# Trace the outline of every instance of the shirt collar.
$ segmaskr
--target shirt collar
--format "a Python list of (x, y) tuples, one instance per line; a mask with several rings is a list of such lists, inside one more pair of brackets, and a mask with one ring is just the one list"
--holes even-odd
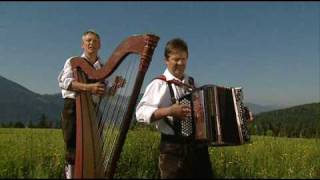
[[(97, 61), (92, 65), (96, 68), (100, 68), (102, 66), (101, 61), (101, 59), (99, 55), (97, 58)], [(86, 59), (88, 59), (85, 55), (85, 53), (84, 53), (80, 56)]]
[(183, 83), (188, 82), (187, 79), (188, 81), (188, 75), (184, 74), (184, 77), (182, 81), (178, 78), (177, 78), (173, 75), (172, 75), (168, 69), (167, 67), (165, 71), (163, 74), (166, 78), (167, 81), (172, 80), (174, 79), (179, 81)]

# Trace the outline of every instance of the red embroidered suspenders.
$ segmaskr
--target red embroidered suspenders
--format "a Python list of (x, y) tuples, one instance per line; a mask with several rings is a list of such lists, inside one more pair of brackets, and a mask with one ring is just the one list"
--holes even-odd
[[(185, 88), (189, 91), (191, 91), (195, 88), (194, 83), (194, 81), (192, 77), (188, 77), (190, 78), (188, 80), (189, 84), (186, 84), (174, 79), (172, 80), (167, 80), (165, 76), (163, 75), (161, 75), (155, 78), (156, 79), (162, 80), (166, 82), (168, 82), (167, 83), (169, 90), (171, 99), (171, 103), (174, 104), (178, 101), (177, 100), (174, 95), (174, 90), (173, 92), (172, 84), (174, 84), (177, 86), (179, 86)], [(173, 129), (175, 134), (177, 135), (181, 135), (181, 125), (174, 117), (173, 120), (173, 125), (166, 117), (164, 120), (166, 123), (168, 125)]]

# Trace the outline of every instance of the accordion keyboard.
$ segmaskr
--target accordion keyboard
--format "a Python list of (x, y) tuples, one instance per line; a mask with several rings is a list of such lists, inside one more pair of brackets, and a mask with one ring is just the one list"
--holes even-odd
[(243, 103), (243, 93), (242, 88), (235, 88), (235, 95), (237, 107), (239, 111), (239, 115), (240, 123), (242, 131), (242, 135), (245, 141), (249, 141), (250, 139), (250, 137), (248, 127), (248, 120), (246, 116), (247, 111), (246, 113), (245, 107)]
[[(181, 121), (181, 132), (183, 136), (189, 136), (193, 133), (192, 118), (193, 117), (189, 117)], [(181, 102), (180, 100), (180, 104), (186, 105), (190, 107), (191, 107), (191, 104), (189, 100), (185, 99), (184, 98)]]

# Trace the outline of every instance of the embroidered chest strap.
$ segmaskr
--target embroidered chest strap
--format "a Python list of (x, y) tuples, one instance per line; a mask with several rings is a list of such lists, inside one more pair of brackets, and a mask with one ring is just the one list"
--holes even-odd
[[(174, 104), (175, 104), (177, 100), (175, 99), (174, 92), (172, 86), (172, 82), (167, 81), (165, 76), (163, 75), (161, 75), (154, 79), (159, 79), (164, 81), (167, 82), (168, 88), (169, 88), (171, 103)], [(170, 122), (168, 118), (165, 118), (163, 119), (166, 124), (173, 130), (175, 135), (179, 135), (181, 133), (179, 133), (180, 131), (179, 124), (175, 118), (173, 118), (173, 124), (171, 123)]]
[[(178, 101), (177, 100), (174, 95), (174, 90), (173, 92), (172, 84), (174, 84), (181, 87), (186, 88), (190, 91), (191, 91), (195, 88), (194, 83), (194, 81), (192, 77), (191, 78), (190, 76), (188, 81), (190, 85), (186, 84), (183, 83), (177, 80), (173, 79), (168, 81), (164, 75), (161, 75), (154, 79), (159, 79), (164, 81), (167, 82), (168, 87), (169, 89), (171, 101), (172, 104), (174, 104)], [(173, 124), (169, 122), (170, 121), (166, 118), (164, 118), (165, 123), (171, 127), (176, 135), (182, 135), (181, 132), (181, 123), (173, 117)]]

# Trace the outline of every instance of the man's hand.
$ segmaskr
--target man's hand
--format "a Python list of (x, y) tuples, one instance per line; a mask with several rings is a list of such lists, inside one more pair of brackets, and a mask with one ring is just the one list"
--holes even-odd
[(249, 113), (249, 123), (253, 123), (254, 119), (254, 116), (252, 112), (250, 110)]
[(190, 106), (177, 103), (170, 106), (170, 114), (168, 114), (178, 119), (183, 120), (184, 120), (191, 117), (191, 110)]
[(253, 114), (249, 109), (248, 107), (244, 107), (244, 112), (245, 110), (244, 114), (245, 112), (244, 116), (245, 114), (247, 121), (248, 119), (248, 123), (253, 123), (254, 119), (254, 115)]
[(184, 120), (189, 117), (191, 117), (191, 108), (188, 106), (177, 103), (168, 107), (163, 107), (158, 109), (152, 114), (151, 118), (151, 122), (154, 122), (161, 119), (166, 117), (167, 116), (172, 116), (180, 120)]
[(84, 83), (81, 83), (76, 81), (72, 81), (72, 82), (68, 90), (79, 92), (88, 92), (97, 95), (104, 95), (105, 90), (105, 86), (104, 83), (99, 82), (95, 83), (88, 84)]
[(88, 84), (88, 91), (93, 94), (98, 95), (104, 95), (105, 91), (105, 85), (103, 83), (99, 82), (91, 84)]

